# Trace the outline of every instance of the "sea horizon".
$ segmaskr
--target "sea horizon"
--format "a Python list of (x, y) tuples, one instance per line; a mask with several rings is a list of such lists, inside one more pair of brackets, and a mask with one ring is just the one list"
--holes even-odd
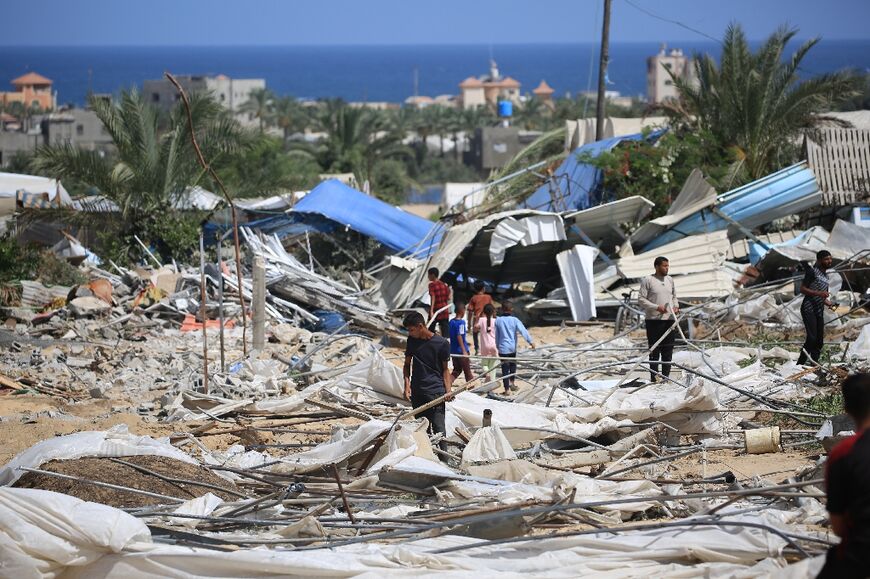
[[(599, 48), (596, 42), (558, 43), (355, 44), (211, 45), (139, 46), (135, 45), (39, 46), (8, 46), (0, 48), (0, 87), (7, 87), (10, 80), (33, 70), (53, 80), (59, 104), (83, 105), (89, 92), (117, 94), (121, 90), (142, 87), (143, 80), (161, 78), (166, 70), (178, 75), (227, 75), (234, 78), (265, 78), (268, 88), (277, 94), (306, 99), (341, 98), (348, 101), (385, 102), (400, 103), (414, 94), (416, 76), (419, 95), (458, 94), (458, 85), (465, 77), (482, 75), (488, 72), (490, 56), (497, 62), (501, 73), (521, 81), (523, 94), (528, 93), (543, 79), (555, 89), (556, 98), (595, 89)], [(657, 53), (662, 43), (688, 54), (707, 53), (717, 56), (720, 48), (716, 41), (665, 42), (612, 42), (607, 87), (629, 97), (642, 96), (646, 93), (646, 58)], [(806, 77), (848, 68), (870, 71), (870, 39), (821, 40), (806, 56), (802, 69)], [(788, 55), (805, 40), (795, 40), (789, 44)]]

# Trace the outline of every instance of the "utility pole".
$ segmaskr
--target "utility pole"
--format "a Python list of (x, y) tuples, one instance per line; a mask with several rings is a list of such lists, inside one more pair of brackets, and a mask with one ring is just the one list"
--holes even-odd
[(611, 6), (611, 0), (604, 0), (604, 11), (602, 31), (599, 71), (596, 114), (596, 141), (603, 139), (605, 110), (605, 80), (609, 57), (609, 30)]

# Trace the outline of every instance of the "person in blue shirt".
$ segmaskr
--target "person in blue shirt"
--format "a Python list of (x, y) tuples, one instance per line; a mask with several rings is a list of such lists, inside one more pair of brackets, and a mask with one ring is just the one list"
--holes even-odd
[(466, 307), (464, 303), (457, 301), (455, 304), (455, 316), (449, 323), (449, 330), (450, 348), (453, 365), (452, 378), (456, 379), (460, 373), (464, 373), (466, 383), (474, 378), (470, 367), (469, 350), (467, 340), (467, 328), (465, 318)]
[(495, 319), (496, 342), (498, 355), (501, 360), (501, 369), (504, 387), (504, 393), (508, 394), (512, 391), (516, 391), (515, 377), (517, 366), (516, 362), (511, 360), (516, 358), (518, 341), (517, 334), (521, 334), (531, 348), (535, 348), (533, 341), (525, 327), (520, 320), (513, 315), (513, 307), (509, 301), (504, 301), (502, 305), (503, 314)]

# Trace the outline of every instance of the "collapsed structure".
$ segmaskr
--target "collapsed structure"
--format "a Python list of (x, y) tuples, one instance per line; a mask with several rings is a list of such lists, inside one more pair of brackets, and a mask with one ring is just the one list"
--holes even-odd
[[(573, 154), (522, 207), (434, 225), (330, 180), (287, 206), (286, 214), (263, 217), (256, 212), (287, 205), (285, 198), (248, 202), (242, 229), (243, 271), (224, 259), (198, 268), (159, 264), (130, 271), (114, 264), (84, 265), (90, 283), (69, 289), (23, 280), (21, 307), (5, 308), (0, 383), (3, 400), (36, 396), (64, 402), (57, 410), (3, 415), (3, 423), (68, 419), (78, 432), (19, 446), (0, 471), (0, 545), (9, 577), (163, 576), (351, 576), (382, 573), (465, 575), (479, 570), (501, 576), (808, 577), (820, 568), (823, 550), (837, 541), (826, 527), (822, 474), (826, 450), (854, 427), (841, 417), (835, 395), (843, 377), (870, 364), (870, 317), (866, 316), (870, 230), (845, 218), (801, 231), (757, 233), (760, 225), (818, 206), (822, 195), (812, 169), (801, 163), (720, 196), (695, 172), (664, 216), (642, 224), (653, 204), (640, 196), (602, 203), (597, 170)], [(565, 324), (535, 328), (537, 349), (518, 353), (520, 392), (510, 397), (495, 395), (499, 381), (476, 378), (447, 403), (447, 452), (403, 397), (401, 313), (427, 305), (426, 272), (433, 266), (445, 273), (457, 292), (482, 279), (497, 300), (524, 292), (525, 315)], [(668, 255), (683, 307), (676, 326), (681, 338), (671, 379), (653, 384), (644, 380), (648, 348), (636, 331), (642, 322), (632, 294), (656, 255)], [(830, 290), (840, 307), (827, 318), (829, 356), (810, 370), (795, 364), (800, 321), (794, 269), (824, 246), (836, 259)], [(380, 244), (366, 270), (339, 280), (316, 261), (309, 238), (348, 230)], [(107, 429), (93, 429), (75, 413), (90, 403), (106, 422), (122, 416), (154, 428), (156, 437), (133, 434), (121, 421)], [(46, 201), (71, 205), (57, 182)], [(618, 140), (583, 146), (607, 151)]]

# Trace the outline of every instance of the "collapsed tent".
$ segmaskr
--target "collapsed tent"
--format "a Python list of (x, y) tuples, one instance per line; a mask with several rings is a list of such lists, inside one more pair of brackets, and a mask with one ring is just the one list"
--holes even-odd
[[(821, 194), (814, 175), (805, 162), (801, 162), (714, 198), (705, 191), (703, 195), (667, 216), (667, 220), (640, 229), (632, 238), (632, 244), (642, 246), (644, 251), (649, 251), (681, 238), (704, 232), (711, 232), (739, 227), (745, 230), (769, 223), (773, 220), (800, 212), (818, 204)], [(731, 231), (731, 237), (737, 237), (745, 234)]]
[(321, 183), (301, 199), (287, 214), (292, 223), (303, 224), (316, 231), (327, 233), (342, 228), (348, 228), (374, 239), (397, 253), (426, 257), (441, 239), (441, 228), (430, 221), (407, 212), (348, 186), (335, 179), (331, 179)]
[(601, 202), (600, 195), (596, 194), (604, 175), (599, 168), (583, 161), (587, 157), (596, 157), (611, 150), (624, 141), (638, 141), (643, 139), (656, 140), (664, 131), (660, 130), (646, 135), (640, 133), (598, 141), (584, 145), (572, 151), (559, 167), (555, 170), (551, 179), (540, 187), (521, 204), (523, 208), (548, 211), (561, 211), (586, 209)]

